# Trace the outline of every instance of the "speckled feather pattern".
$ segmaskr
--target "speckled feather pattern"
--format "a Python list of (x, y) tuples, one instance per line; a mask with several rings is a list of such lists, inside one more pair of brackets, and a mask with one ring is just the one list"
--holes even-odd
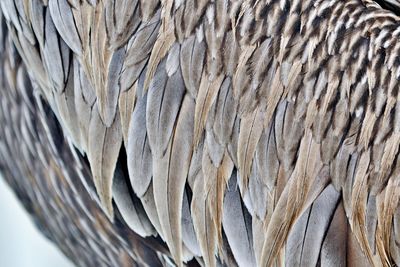
[(400, 135), (400, 18), (396, 14), (400, 7), (398, 0), (156, 0), (5, 0), (0, 3), (2, 13), (1, 52), (0, 166), (9, 181), (52, 238), (78, 265), (93, 266), (166, 265), (241, 266), (400, 266), (400, 161), (399, 157)]

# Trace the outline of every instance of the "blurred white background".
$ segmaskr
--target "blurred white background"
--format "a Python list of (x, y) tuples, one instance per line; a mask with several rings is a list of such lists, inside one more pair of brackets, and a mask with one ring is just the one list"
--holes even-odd
[(36, 228), (28, 215), (0, 174), (0, 257), (1, 261), (0, 266), (9, 267), (72, 267), (73, 265), (53, 244), (40, 234)]

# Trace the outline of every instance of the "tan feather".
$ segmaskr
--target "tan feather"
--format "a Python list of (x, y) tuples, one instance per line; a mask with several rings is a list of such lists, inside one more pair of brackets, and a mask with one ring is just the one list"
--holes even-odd
[(82, 69), (78, 67), (79, 63), (74, 59), (74, 99), (76, 112), (80, 116), (77, 116), (81, 137), (81, 146), (84, 151), (88, 151), (89, 130), (89, 126), (94, 103), (96, 99), (94, 91), (86, 77)]
[(194, 142), (195, 146), (197, 146), (203, 133), (207, 117), (211, 107), (214, 102), (215, 101), (219, 91), (224, 78), (223, 74), (219, 76), (214, 79), (215, 80), (210, 80), (207, 74), (204, 71), (200, 84), (198, 95), (196, 99), (195, 117), (194, 132)]
[(372, 252), (368, 242), (366, 231), (366, 206), (368, 187), (367, 181), (368, 179), (368, 169), (370, 161), (370, 156), (368, 152), (364, 152), (361, 156), (358, 163), (357, 170), (354, 180), (351, 201), (352, 209), (351, 226), (356, 238), (360, 243), (362, 249), (364, 253), (366, 253), (370, 262), (373, 263)]
[(113, 50), (115, 50), (126, 44), (128, 40), (134, 33), (134, 32), (138, 27), (141, 22), (139, 18), (139, 11), (138, 4), (139, 4), (137, 0), (114, 0), (110, 1), (107, 1), (104, 3), (105, 7), (105, 15), (107, 31), (107, 34), (109, 42), (109, 47)]
[[(264, 127), (268, 126), (270, 123), (274, 112), (279, 102), (282, 98), (285, 98), (288, 92), (287, 88), (284, 87), (279, 74), (280, 74), (281, 69), (279, 66), (277, 69), (271, 85), (270, 92), (267, 97), (266, 108), (266, 112), (264, 122)], [(297, 69), (298, 72), (298, 64), (292, 67), (294, 72), (294, 73), (290, 75), (295, 75)]]
[(238, 64), (233, 79), (233, 87), (234, 97), (237, 98), (241, 96), (242, 95), (242, 91), (245, 87), (248, 77), (246, 77), (247, 73), (246, 70), (248, 62), (250, 58), (254, 52), (257, 47), (258, 46), (254, 45), (243, 48), (238, 60)]
[(144, 21), (148, 21), (152, 18), (153, 14), (157, 11), (156, 7), (160, 4), (160, 0), (140, 0), (140, 8), (143, 22)]
[(182, 75), (184, 79), (185, 85), (187, 89), (191, 94), (193, 98), (196, 98), (198, 91), (203, 72), (206, 49), (205, 43), (197, 38), (196, 39), (196, 35), (192, 35), (184, 41), (182, 45), (180, 63), (182, 71)]
[(400, 199), (400, 192), (399, 181), (397, 180), (390, 179), (388, 183), (388, 187), (377, 196), (377, 204), (378, 222), (376, 234), (378, 238), (376, 240), (377, 244), (376, 244), (380, 259), (385, 265), (390, 266), (392, 262), (388, 253), (390, 250), (390, 238), (392, 234), (392, 230), (393, 218), (398, 206)]
[(204, 193), (204, 188), (203, 175), (201, 170), (196, 176), (194, 182), (193, 193), (193, 197), (191, 207), (194, 227), (199, 244), (206, 266), (215, 267), (216, 265), (216, 260), (215, 256), (217, 245), (217, 233), (208, 208), (207, 210), (207, 203), (206, 196)]
[(242, 117), (241, 124), (241, 131), (239, 132), (238, 149), (238, 168), (240, 173), (241, 181), (241, 186), (242, 190), (247, 191), (248, 179), (250, 173), (254, 155), (260, 138), (263, 131), (263, 125), (265, 114), (262, 110), (256, 109), (252, 114), (248, 114)]
[(120, 114), (122, 131), (123, 135), (124, 143), (125, 147), (128, 140), (128, 132), (131, 119), (131, 116), (135, 107), (136, 101), (136, 89), (138, 85), (137, 82), (128, 90), (120, 93), (119, 101), (118, 105)]
[(299, 157), (290, 179), (276, 205), (275, 209), (268, 227), (266, 240), (272, 240), (272, 242), (265, 240), (264, 244), (261, 262), (263, 266), (270, 266), (277, 255), (287, 237), (289, 230), (293, 223), (304, 210), (308, 201), (306, 199), (314, 200), (312, 199), (308, 198), (311, 186), (321, 170), (320, 150), (320, 146), (313, 141), (312, 136), (310, 132), (306, 132), (301, 143), (299, 151), (300, 151)]
[(159, 35), (153, 47), (150, 57), (147, 70), (143, 93), (146, 92), (155, 73), (157, 67), (160, 62), (167, 54), (169, 50), (175, 41), (174, 28), (172, 23), (167, 24), (163, 21), (160, 28)]
[(253, 216), (252, 219), (253, 242), (253, 246), (254, 250), (256, 264), (257, 266), (261, 266), (261, 261), (260, 263), (261, 258), (262, 250), (266, 233), (264, 223), (264, 218), (260, 219), (256, 217), (258, 216)]
[(366, 149), (367, 149), (371, 139), (372, 135), (373, 128), (374, 126), (376, 121), (376, 117), (374, 113), (368, 107), (368, 109), (365, 116), (360, 135), (360, 143), (363, 144), (363, 148)]
[(206, 207), (209, 209), (211, 217), (217, 231), (218, 241), (220, 247), (222, 243), (222, 231), (221, 227), (222, 221), (223, 199), (226, 187), (228, 180), (231, 176), (232, 171), (234, 166), (232, 161), (229, 156), (225, 151), (225, 153), (220, 166), (216, 167), (212, 164), (211, 160), (209, 157), (208, 152), (206, 146), (203, 152), (203, 165), (202, 163), (204, 177), (205, 177), (204, 187), (204, 192), (206, 196), (208, 206)]

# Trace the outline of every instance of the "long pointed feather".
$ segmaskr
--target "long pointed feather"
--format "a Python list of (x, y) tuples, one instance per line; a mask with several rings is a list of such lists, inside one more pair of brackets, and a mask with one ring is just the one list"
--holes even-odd
[(177, 264), (180, 265), (182, 258), (181, 216), (184, 187), (189, 169), (190, 161), (192, 154), (194, 107), (194, 102), (187, 94), (183, 101), (179, 116), (177, 120), (173, 134), (165, 154), (160, 158), (153, 158), (154, 193), (157, 210), (160, 220), (161, 225), (166, 241)]
[(89, 131), (89, 144), (88, 157), (93, 175), (94, 182), (101, 201), (108, 216), (112, 218), (113, 214), (112, 201), (112, 180), (122, 142), (122, 132), (120, 124), (119, 115), (117, 115), (110, 128), (103, 125), (95, 104), (95, 109), (96, 109), (90, 122)]

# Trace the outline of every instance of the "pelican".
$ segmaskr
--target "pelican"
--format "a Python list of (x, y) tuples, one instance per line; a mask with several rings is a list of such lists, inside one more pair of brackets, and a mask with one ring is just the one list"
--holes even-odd
[(0, 170), (38, 226), (77, 266), (241, 266), (400, 266), (400, 1), (393, 0), (1, 0), (0, 6)]

